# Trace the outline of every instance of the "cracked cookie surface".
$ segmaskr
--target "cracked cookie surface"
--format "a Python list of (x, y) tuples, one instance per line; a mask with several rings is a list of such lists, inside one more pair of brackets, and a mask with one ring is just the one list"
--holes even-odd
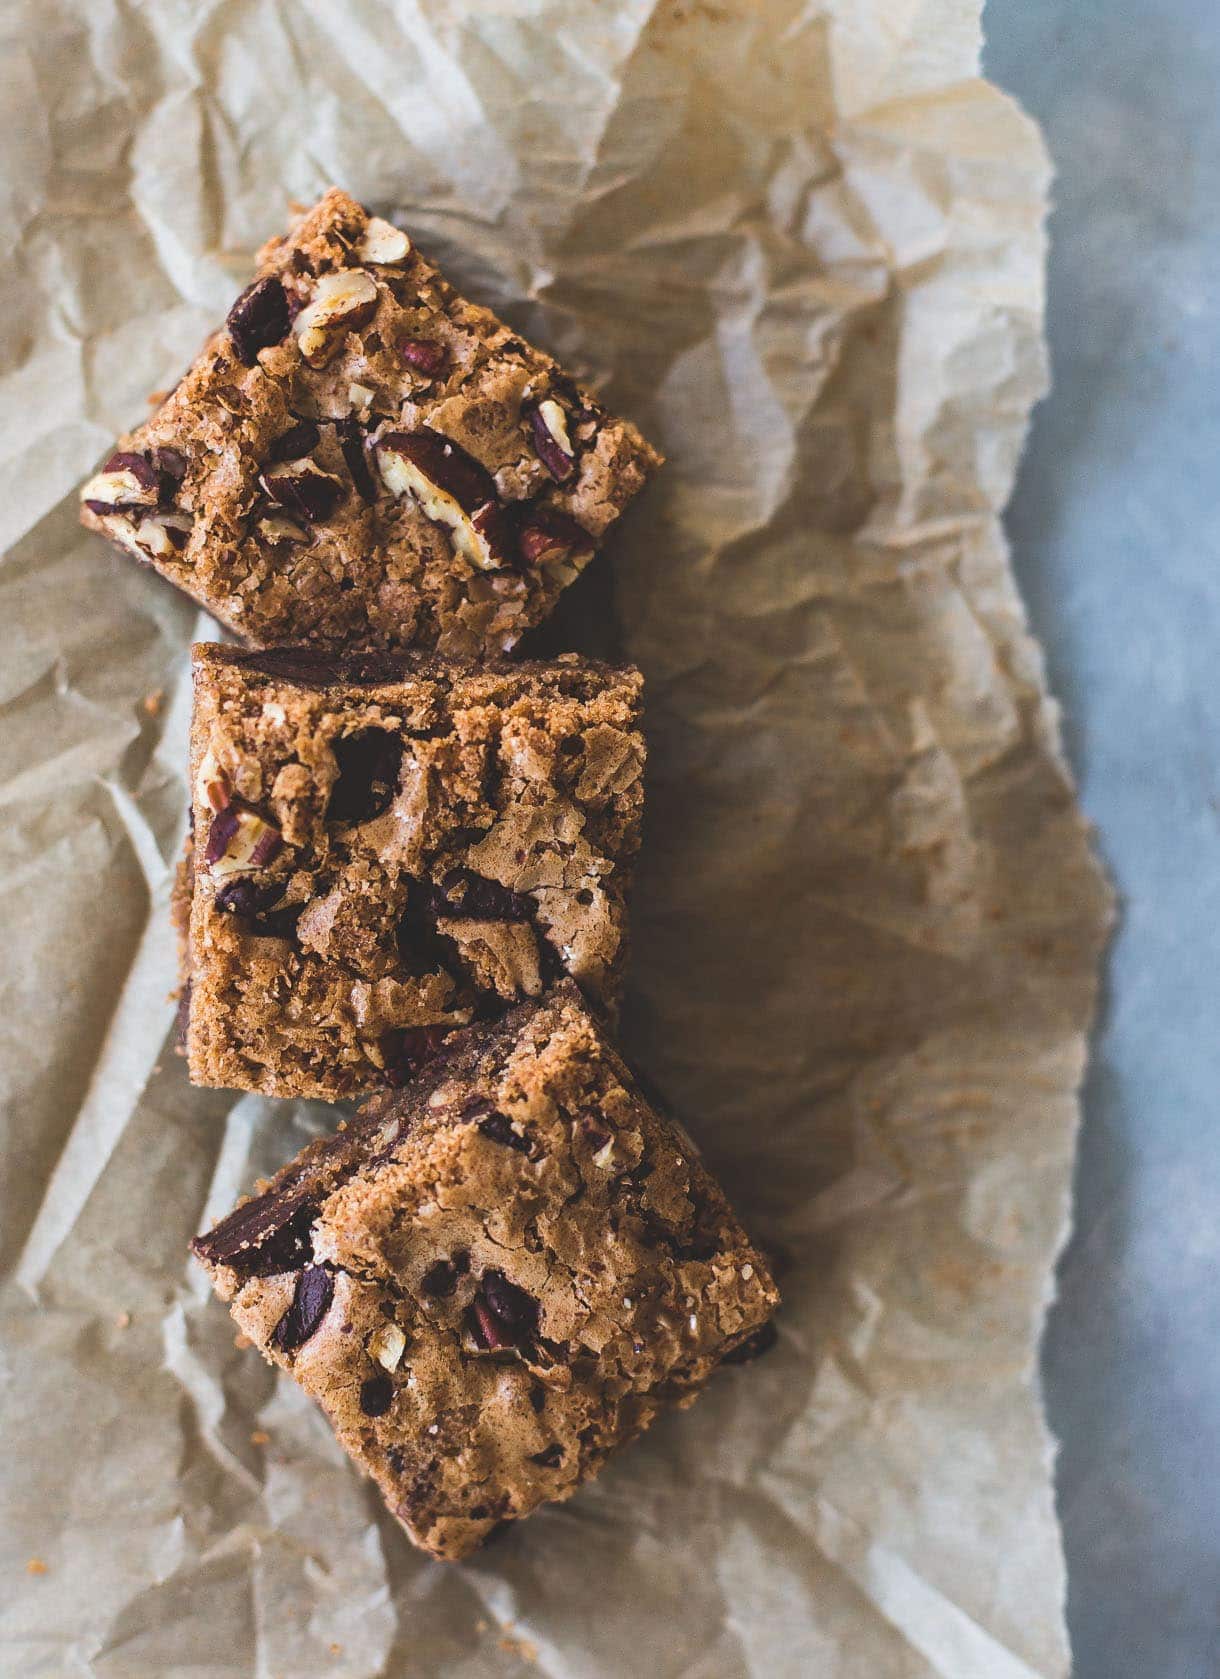
[(572, 1493), (668, 1405), (689, 1405), (721, 1361), (738, 1362), (761, 1345), (778, 1299), (769, 1271), (682, 1129), (652, 1108), (572, 982), (563, 980), (540, 1002), (519, 1005), (497, 1023), (468, 1032), (405, 1089), (376, 1096), (335, 1137), (316, 1143), (192, 1246), (243, 1333), (322, 1405), (345, 1449), (372, 1478), (414, 1542), (437, 1557), (458, 1560), (501, 1525)]
[(499, 1014), (565, 974), (613, 1013), (627, 953), (626, 898), (639, 841), (644, 754), (639, 673), (566, 655), (554, 661), (478, 667), (422, 653), (331, 656), (305, 649), (249, 652), (212, 643), (194, 648), (194, 705), (191, 730), (192, 848), (176, 894), (179, 922), (189, 899), (184, 996), (187, 1056), (193, 1082), (283, 1095), (336, 1098), (401, 1083), (458, 1028)]
[(521, 340), (489, 311), (463, 299), (401, 233), (334, 188), (260, 253), (257, 276), (153, 418), (127, 436), (81, 492), (81, 520), (166, 576), (250, 646), (310, 644), (351, 649), (430, 647), (467, 657), (501, 654), (546, 616), (661, 459), (631, 424), (613, 417), (547, 355)]

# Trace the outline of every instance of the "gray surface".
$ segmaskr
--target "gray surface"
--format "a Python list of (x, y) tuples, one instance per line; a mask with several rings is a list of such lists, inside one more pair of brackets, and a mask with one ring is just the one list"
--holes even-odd
[(1009, 523), (1020, 577), (1065, 713), (1067, 745), (1124, 904), (1091, 1075), (1077, 1181), (1077, 1233), (1064, 1259), (1043, 1362), (1051, 1423), (1062, 1442), (1058, 1480), (1069, 1567), (1069, 1615), (1078, 1679), (1215, 1679), (1220, 1670), (1220, 1054), (1215, 1006), (1220, 952), (1220, 104), (1219, 0), (991, 0), (987, 71), (1042, 121), (1059, 171), (1049, 307), (1056, 390), (1039, 412)]

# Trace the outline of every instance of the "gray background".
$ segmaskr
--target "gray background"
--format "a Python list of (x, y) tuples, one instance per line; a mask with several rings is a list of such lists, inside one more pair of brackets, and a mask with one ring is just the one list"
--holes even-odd
[(1220, 1068), (1215, 1005), (1220, 939), (1220, 295), (1220, 0), (990, 0), (986, 69), (1043, 123), (1058, 172), (1048, 299), (1055, 391), (1038, 412), (1009, 521), (1019, 576), (1064, 709), (1067, 746), (1123, 905), (1086, 1098), (1074, 1238), (1063, 1262), (1045, 1348), (1044, 1377), (1052, 1425), (1062, 1442), (1057, 1481), (1069, 1566), (1069, 1616), (1078, 1679), (1211, 1679), (1220, 1673)]

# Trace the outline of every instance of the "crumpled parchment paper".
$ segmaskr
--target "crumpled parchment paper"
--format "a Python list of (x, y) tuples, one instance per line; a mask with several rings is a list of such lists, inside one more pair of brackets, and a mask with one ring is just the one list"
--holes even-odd
[[(13, 0), (4, 16), (0, 211), (0, 615), (0, 829), (4, 1502), (0, 1633), (5, 1674), (129, 1678), (413, 1675), (630, 1678), (1025, 1679), (1066, 1673), (1063, 1576), (1034, 1355), (1066, 1209), (1085, 1039), (1107, 909), (997, 521), (1044, 372), (1041, 283), (1048, 165), (1034, 128), (979, 72), (979, 0), (723, 0), (717, 4), (538, 0), (117, 5), (108, 0)], [(325, 1110), (189, 1089), (168, 1044), (173, 954), (165, 903), (183, 820), (186, 643), (209, 627), (184, 600), (76, 528), (74, 488), (111, 440), (175, 377), (246, 278), (252, 248), (332, 179), (403, 222), (471, 290), (597, 381), (667, 449), (671, 465), (550, 632), (554, 645), (606, 646), (610, 596), (650, 686), (651, 795), (626, 1043), (683, 1112), (759, 1236), (789, 1253), (781, 1347), (757, 1365), (722, 1375), (692, 1413), (667, 1420), (588, 1491), (461, 1569), (413, 1554), (302, 1396), (245, 1351), (184, 1254), (188, 1237), (332, 1118)]]

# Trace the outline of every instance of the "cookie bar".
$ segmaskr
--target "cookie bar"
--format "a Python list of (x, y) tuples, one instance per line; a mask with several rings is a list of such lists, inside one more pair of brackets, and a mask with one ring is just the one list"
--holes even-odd
[(322, 1405), (347, 1453), (375, 1482), (414, 1543), (441, 1559), (465, 1557), (499, 1525), (567, 1496), (600, 1471), (611, 1451), (640, 1434), (666, 1405), (689, 1405), (721, 1360), (740, 1361), (764, 1341), (778, 1297), (767, 1267), (679, 1127), (653, 1110), (571, 981), (562, 981), (545, 997), (465, 1035), (405, 1089), (376, 1096), (334, 1138), (316, 1143), (192, 1246), (243, 1333)]
[(306, 644), (359, 650), (427, 646), (464, 657), (501, 654), (546, 616), (661, 459), (632, 425), (612, 416), (550, 358), (455, 292), (405, 235), (334, 188), (260, 253), (256, 275), (178, 386), (150, 420), (127, 436), (82, 491), (82, 521), (160, 571), (250, 646)]
[(565, 655), (557, 660), (482, 667), (420, 652), (332, 657), (316, 650), (244, 650), (202, 643), (195, 647), (191, 761), (193, 860), (190, 889), (187, 1052), (193, 1082), (285, 1095), (335, 1098), (403, 1082), (454, 1029), (497, 1014), (566, 973), (613, 1013), (626, 957), (626, 892), (639, 840), (644, 746), (639, 726), (640, 673)]

